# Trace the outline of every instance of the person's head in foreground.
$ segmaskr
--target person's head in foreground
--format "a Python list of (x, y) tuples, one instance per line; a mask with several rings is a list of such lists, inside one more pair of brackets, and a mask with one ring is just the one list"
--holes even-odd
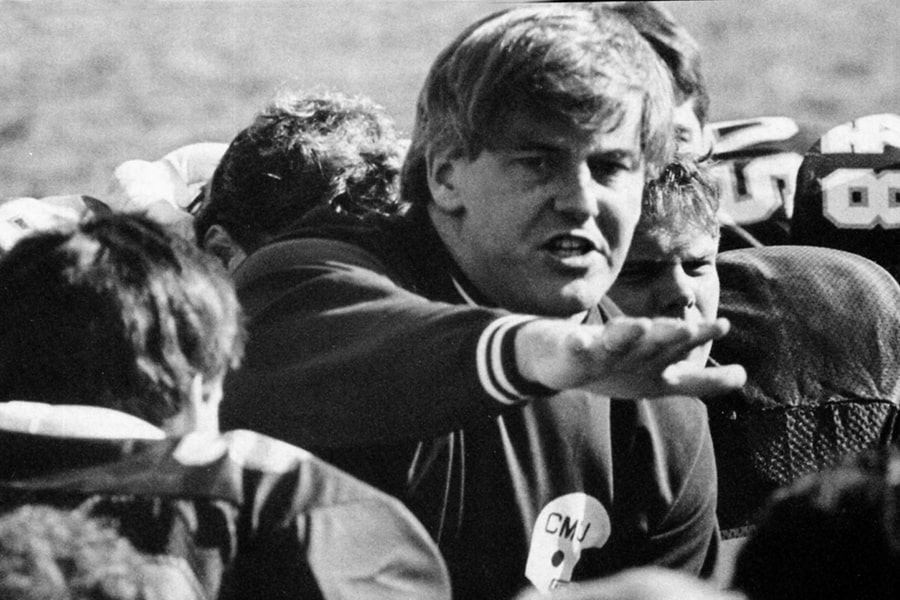
[(204, 597), (194, 578), (174, 566), (142, 554), (109, 523), (77, 510), (68, 510), (40, 505), (25, 505), (0, 516), (0, 596), (5, 600), (190, 600)]
[(609, 11), (594, 12), (560, 5), (543, 5), (500, 12), (470, 26), (436, 58), (419, 97), (415, 125), (403, 172), (401, 194), (403, 200), (426, 208), (438, 234), (467, 278), (488, 302), (516, 311), (554, 316), (569, 316), (595, 305), (613, 282), (623, 262), (640, 210), (640, 197), (645, 180), (654, 177), (672, 156), (672, 88), (666, 69), (647, 42), (622, 17)]
[(616, 2), (610, 7), (628, 20), (650, 44), (671, 72), (674, 83), (675, 101), (674, 124), (679, 153), (699, 156), (709, 152), (709, 142), (704, 135), (704, 128), (707, 122), (710, 101), (701, 66), (701, 58), (699, 45), (686, 29), (677, 22), (668, 10), (658, 4), (640, 1)]
[(113, 214), (24, 238), (0, 262), (0, 369), (0, 399), (100, 406), (129, 413), (174, 433), (214, 427), (224, 374), (239, 363), (244, 339), (239, 306), (226, 274), (213, 258), (145, 217)]
[(900, 455), (895, 448), (864, 453), (840, 466), (808, 476), (773, 494), (760, 522), (738, 555), (732, 585), (754, 600), (793, 600), (799, 598), (850, 598), (864, 600), (900, 597), (900, 514), (897, 509), (900, 498)]
[[(641, 567), (627, 570), (611, 576), (567, 586), (553, 593), (554, 600), (747, 600), (739, 593), (721, 590), (711, 583), (682, 572), (656, 567)], [(519, 595), (516, 600), (539, 600), (548, 596), (537, 591), (531, 590)]]
[(315, 208), (326, 207), (336, 212), (361, 217), (371, 214), (392, 215), (402, 211), (397, 196), (403, 148), (394, 130), (393, 123), (381, 107), (366, 98), (333, 93), (304, 94), (285, 93), (260, 112), (251, 124), (237, 135), (223, 155), (209, 185), (208, 196), (201, 205), (195, 221), (195, 231), (198, 242), (233, 268), (248, 254), (287, 229), (293, 223)]
[[(719, 234), (717, 190), (704, 166), (686, 157), (670, 163), (658, 178), (648, 183), (644, 191), (642, 210), (624, 266), (609, 293), (609, 297), (628, 315), (635, 316), (677, 318), (696, 323), (713, 321), (717, 314), (720, 288), (716, 265)], [(702, 367), (709, 355), (711, 342), (695, 349), (689, 357)]]
[(807, 152), (798, 171), (790, 236), (792, 244), (824, 246), (856, 253), (876, 262), (900, 281), (900, 260), (897, 249), (900, 244), (900, 114), (878, 114), (866, 116), (833, 128), (820, 138)]

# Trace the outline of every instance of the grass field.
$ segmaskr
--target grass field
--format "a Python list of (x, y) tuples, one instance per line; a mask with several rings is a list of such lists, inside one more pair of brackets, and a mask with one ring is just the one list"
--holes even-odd
[[(433, 56), (468, 22), (513, 2), (414, 0), (374, 1), (309, 0), (200, 2), (196, 1), (18, 2), (0, 0), (0, 69), (0, 179), (0, 196), (88, 193), (102, 197), (112, 168), (128, 158), (155, 158), (180, 145), (197, 141), (228, 141), (277, 89), (322, 87), (371, 96), (393, 113), (401, 130), (409, 131), (415, 95)], [(900, 111), (900, 43), (895, 32), (900, 22), (900, 4), (891, 0), (710, 0), (665, 3), (702, 43), (714, 119), (782, 113), (821, 129), (863, 114)]]

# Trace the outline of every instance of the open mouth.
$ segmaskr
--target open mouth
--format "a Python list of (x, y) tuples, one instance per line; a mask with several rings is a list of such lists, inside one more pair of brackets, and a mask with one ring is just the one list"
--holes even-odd
[(598, 250), (596, 244), (588, 238), (569, 234), (555, 236), (543, 244), (543, 249), (560, 258), (584, 256), (589, 253)]

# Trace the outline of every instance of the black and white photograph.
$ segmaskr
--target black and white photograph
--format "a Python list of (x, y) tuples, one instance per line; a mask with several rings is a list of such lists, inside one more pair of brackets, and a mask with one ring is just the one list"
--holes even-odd
[(583, 2), (460, 0), (0, 0), (0, 598), (12, 600), (357, 600), (716, 600), (889, 599), (900, 595), (900, 8), (890, 0), (638, 0)]

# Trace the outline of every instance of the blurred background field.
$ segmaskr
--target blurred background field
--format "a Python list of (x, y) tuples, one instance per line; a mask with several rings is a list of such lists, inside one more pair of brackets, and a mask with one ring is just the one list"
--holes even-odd
[[(514, 2), (463, 0), (100, 1), (66, 2), (0, 0), (0, 196), (88, 193), (103, 198), (112, 169), (126, 158), (156, 158), (180, 145), (200, 141), (228, 141), (278, 89), (324, 87), (371, 96), (389, 110), (404, 133), (411, 128), (414, 99), (432, 58), (466, 23)], [(831, 125), (875, 112), (900, 112), (900, 4), (894, 0), (705, 0), (664, 3), (701, 43), (712, 99), (711, 116), (713, 120), (766, 115), (789, 115), (820, 133)]]

